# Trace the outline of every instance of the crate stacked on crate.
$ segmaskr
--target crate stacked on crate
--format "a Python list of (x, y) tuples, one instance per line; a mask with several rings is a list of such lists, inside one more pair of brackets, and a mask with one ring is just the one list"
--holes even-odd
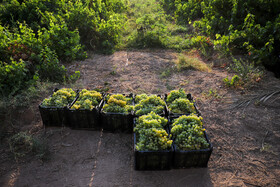
[(184, 90), (180, 89), (171, 91), (165, 98), (167, 106), (168, 115), (171, 133), (173, 141), (174, 150), (173, 161), (173, 167), (176, 168), (201, 167), (207, 167), (208, 162), (213, 149), (212, 144), (210, 143), (205, 130), (203, 126), (201, 114), (197, 108), (191, 94), (186, 94)]

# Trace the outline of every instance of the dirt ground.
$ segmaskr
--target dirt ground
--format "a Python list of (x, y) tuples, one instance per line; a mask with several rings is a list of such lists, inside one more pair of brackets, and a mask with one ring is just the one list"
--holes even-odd
[(279, 100), (272, 103), (260, 104), (254, 103), (244, 108), (231, 109), (231, 103), (247, 95), (266, 92), (280, 85), (280, 81), (267, 72), (263, 79), (249, 90), (233, 89), (226, 88), (223, 83), (223, 78), (231, 75), (223, 68), (214, 66), (211, 72), (203, 72), (191, 70), (162, 74), (167, 69), (172, 70), (177, 53), (170, 51), (154, 50), (156, 51), (120, 51), (108, 56), (94, 54), (88, 59), (82, 62), (73, 63), (68, 67), (73, 71), (78, 69), (81, 73), (81, 78), (75, 86), (86, 89), (107, 87), (112, 93), (151, 93), (160, 94), (167, 93), (172, 89), (182, 88), (193, 95), (202, 114), (204, 125), (214, 149), (208, 164), (208, 168), (173, 169), (168, 171), (134, 171), (133, 143), (132, 134), (110, 133), (99, 131), (72, 130), (67, 128), (48, 128), (44, 131), (37, 107), (40, 101), (30, 108), (14, 116), (21, 122), (22, 128), (34, 133), (44, 133), (51, 152), (49, 161), (43, 162), (35, 158), (27, 159), (21, 162), (15, 162), (11, 157), (9, 152), (5, 147), (5, 142), (1, 144), (0, 165), (0, 186), (119, 186), (263, 186), (280, 186), (280, 104)]

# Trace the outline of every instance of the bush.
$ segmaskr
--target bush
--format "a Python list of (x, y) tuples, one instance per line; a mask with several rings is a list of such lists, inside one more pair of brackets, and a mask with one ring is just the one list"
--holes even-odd
[(0, 90), (3, 96), (4, 95), (12, 95), (22, 88), (26, 85), (26, 81), (28, 80), (28, 76), (27, 75), (28, 71), (26, 68), (26, 64), (21, 60), (18, 62), (17, 62), (13, 60), (12, 59), (10, 63), (2, 62), (0, 60)]
[(188, 22), (193, 23), (195, 30), (209, 36), (213, 41), (215, 49), (216, 49), (227, 55), (233, 52), (246, 55), (253, 61), (261, 63), (271, 70), (275, 67), (274, 72), (279, 72), (280, 62), (279, 56), (280, 52), (280, 3), (276, 0), (269, 1), (259, 0), (250, 0), (246, 1), (238, 0), (230, 0), (226, 1), (222, 0), (192, 0), (184, 1), (178, 0), (174, 1), (162, 0), (163, 6), (173, 7), (177, 22), (186, 24)]

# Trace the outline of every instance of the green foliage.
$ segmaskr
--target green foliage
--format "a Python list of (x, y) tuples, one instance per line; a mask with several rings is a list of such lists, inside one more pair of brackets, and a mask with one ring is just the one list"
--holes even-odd
[[(7, 64), (15, 66), (14, 60), (18, 65), (24, 63), (22, 70), (22, 74), (26, 74), (24, 81), (20, 76), (15, 81), (21, 79), (20, 84), (20, 89), (17, 84), (13, 85), (9, 79), (5, 79), (4, 85), (1, 83), (1, 90), (6, 89), (5, 94), (14, 93), (18, 90), (25, 87), (26, 84), (31, 84), (34, 77), (39, 78), (43, 81), (47, 80), (57, 82), (62, 82), (68, 79), (65, 67), (60, 65), (60, 61), (69, 62), (76, 60), (81, 60), (86, 58), (86, 54), (84, 50), (84, 45), (89, 49), (97, 50), (104, 49), (105, 52), (112, 51), (119, 42), (120, 36), (125, 18), (121, 13), (127, 9), (126, 0), (102, 0), (98, 1), (84, 0), (72, 0), (68, 1), (60, 0), (5, 0), (0, 3), (0, 61), (2, 61), (0, 68), (9, 70), (10, 67), (5, 68)], [(69, 78), (71, 80), (77, 79), (78, 73)]]
[(236, 87), (241, 86), (242, 83), (241, 80), (238, 75), (235, 75), (230, 79), (227, 77), (223, 79), (224, 83), (229, 87)]
[[(225, 55), (229, 55), (232, 53), (245, 54), (253, 61), (261, 63), (272, 70), (272, 67), (280, 67), (279, 49), (280, 47), (280, 3), (276, 0), (269, 1), (261, 0), (250, 0), (246, 1), (240, 0), (230, 0), (226, 1), (222, 0), (190, 0), (186, 1), (180, 0), (162, 0), (163, 6), (171, 8), (172, 12), (174, 13), (178, 23), (186, 24), (187, 23), (193, 24), (194, 30), (198, 33), (202, 33), (208, 36), (212, 39), (214, 48)], [(207, 45), (202, 47), (206, 49)], [(276, 69), (275, 73), (280, 69)]]
[(132, 98), (127, 97), (121, 94), (115, 94), (113, 95), (108, 95), (106, 99), (107, 102), (108, 103), (103, 106), (103, 111), (106, 112), (119, 113), (123, 113), (127, 114), (131, 112), (133, 109), (132, 103)]
[(168, 107), (172, 113), (184, 114), (189, 113), (196, 113), (195, 106), (194, 108), (194, 103), (191, 102), (187, 99), (183, 98), (179, 98), (175, 100), (169, 105), (168, 106)]
[(171, 133), (174, 139), (174, 142), (177, 147), (181, 150), (187, 151), (188, 150), (195, 150), (204, 149), (209, 147), (209, 142), (208, 144), (206, 140), (203, 133), (205, 130), (203, 127), (201, 120), (202, 120), (202, 117), (198, 117), (194, 115), (187, 116), (183, 115), (176, 119), (174, 121), (172, 125)]
[(84, 89), (79, 93), (79, 97), (78, 99), (71, 108), (72, 109), (88, 109), (90, 110), (97, 106), (101, 101), (102, 100), (102, 96), (101, 93), (98, 92), (93, 90), (91, 91), (89, 91), (85, 89)]
[(135, 114), (138, 115), (142, 115), (150, 113), (152, 111), (158, 114), (162, 114), (164, 109), (165, 103), (161, 98), (155, 95), (150, 95), (152, 96), (142, 97), (142, 101), (141, 99), (138, 104), (136, 104), (134, 108), (135, 110)]
[(50, 48), (46, 47), (39, 53), (38, 57), (40, 60), (40, 64), (38, 65), (37, 66), (39, 76), (41, 80), (47, 80), (55, 82), (62, 82), (65, 80), (66, 74), (66, 69), (63, 65), (61, 66), (58, 59), (57, 60), (57, 56), (55, 52), (50, 50)]
[(70, 88), (62, 88), (55, 92), (54, 92), (52, 96), (48, 98), (45, 98), (42, 103), (42, 107), (43, 106), (49, 107), (47, 106), (54, 107), (64, 107), (73, 102), (76, 96), (77, 95), (75, 91), (74, 91)]
[(13, 60), (12, 59), (10, 63), (1, 62), (0, 60), (0, 91), (2, 94), (3, 95), (11, 95), (21, 89), (22, 89), (26, 82), (27, 78), (27, 73), (28, 71), (26, 67), (26, 64), (21, 60), (18, 62), (17, 62)]
[(177, 99), (182, 98), (187, 98), (187, 95), (183, 89), (182, 88), (178, 90), (172, 90), (168, 95), (166, 99), (167, 104), (170, 104)]

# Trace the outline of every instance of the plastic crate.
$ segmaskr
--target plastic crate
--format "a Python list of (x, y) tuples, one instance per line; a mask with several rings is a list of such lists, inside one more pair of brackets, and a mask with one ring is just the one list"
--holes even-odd
[[(173, 113), (170, 111), (166, 102), (167, 94), (165, 94), (165, 98), (164, 100), (166, 104), (166, 108), (167, 116), (170, 116), (168, 117), (172, 120), (179, 117), (183, 115), (189, 115), (192, 113), (180, 113), (182, 114), (177, 113)], [(198, 109), (195, 102), (194, 101), (194, 105), (196, 113), (194, 113), (198, 116), (201, 116), (201, 113)], [(191, 94), (187, 94), (187, 99), (191, 101), (192, 102), (193, 102), (193, 98)]]
[(67, 117), (65, 116), (66, 112), (66, 107), (61, 108), (55, 107), (48, 107), (42, 106), (40, 103), (39, 108), (39, 109), (43, 123), (44, 126), (49, 127), (53, 126), (54, 127), (62, 127), (63, 125), (67, 125), (68, 121), (67, 122)]
[[(68, 121), (67, 111), (66, 111), (68, 106), (62, 107), (56, 107), (42, 106), (42, 102), (41, 104), (40, 102), (39, 109), (43, 123), (44, 126), (47, 127), (57, 127), (68, 126), (69, 120)], [(55, 92), (59, 90), (59, 89), (56, 88), (52, 91)], [(77, 93), (80, 91), (78, 90), (75, 92)], [(75, 99), (76, 100), (77, 96)], [(50, 95), (49, 97), (51, 97)]]
[(102, 100), (99, 105), (91, 110), (87, 109), (76, 109), (78, 110), (73, 109), (72, 110), (70, 106), (67, 110), (67, 116), (69, 123), (68, 122), (70, 128), (77, 129), (92, 129), (97, 130), (101, 128), (100, 115), (99, 113), (101, 108), (103, 104), (103, 100)]
[[(132, 133), (133, 131), (133, 119), (134, 115), (133, 112), (132, 112), (128, 114), (120, 113), (104, 112), (102, 108), (100, 112), (101, 126), (104, 131), (113, 132), (123, 132)], [(126, 97), (130, 97), (133, 99), (133, 95), (131, 94), (122, 94), (125, 95)], [(106, 100), (104, 98), (104, 105), (106, 104)], [(132, 100), (132, 106), (134, 103)]]
[(209, 147), (208, 149), (194, 150), (186, 151), (182, 151), (178, 149), (175, 143), (173, 144), (174, 148), (173, 167), (176, 168), (180, 168), (199, 167), (206, 167), (208, 166), (208, 162), (210, 158), (213, 148), (212, 144), (210, 142), (206, 133), (205, 131), (204, 133), (205, 137), (208, 143), (209, 143)]
[(138, 170), (170, 170), (172, 165), (173, 149), (173, 145), (169, 150), (155, 151), (138, 151), (136, 148), (136, 133), (134, 133), (134, 153), (135, 161), (134, 159), (135, 165), (135, 169)]

